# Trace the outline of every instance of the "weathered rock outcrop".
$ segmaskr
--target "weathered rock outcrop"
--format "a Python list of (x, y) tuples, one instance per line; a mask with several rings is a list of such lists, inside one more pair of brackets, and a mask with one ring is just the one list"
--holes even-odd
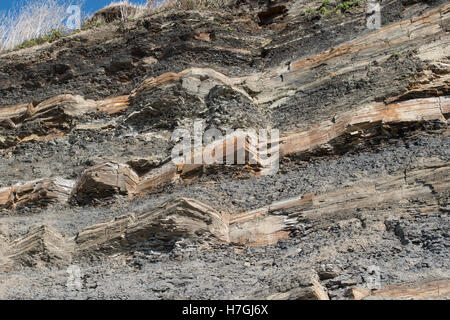
[(93, 167), (85, 171), (73, 190), (73, 197), (80, 203), (85, 203), (93, 199), (101, 199), (118, 193), (123, 194), (132, 194), (136, 189), (137, 184), (139, 181), (139, 177), (128, 165), (108, 162)]
[(68, 94), (51, 98), (40, 103), (35, 101), (28, 104), (0, 108), (0, 148), (10, 148), (18, 144), (29, 141), (44, 141), (59, 138), (69, 133), (74, 129), (89, 128), (89, 124), (78, 124), (76, 119), (86, 114), (101, 112), (112, 114), (125, 110), (128, 106), (128, 96), (108, 99), (99, 101), (87, 100), (80, 96), (75, 96)]
[[(253, 102), (253, 98), (244, 90), (234, 85), (240, 80), (230, 78), (212, 69), (191, 68), (178, 73), (166, 73), (156, 78), (145, 79), (130, 95), (131, 105), (126, 122), (138, 126), (142, 131), (142, 126), (147, 127), (151, 125), (161, 128), (173, 129), (187, 119), (202, 118), (208, 126), (214, 126), (220, 128), (234, 128), (259, 127), (265, 124), (263, 113)], [(224, 102), (215, 101), (220, 99)]]
[(167, 247), (173, 245), (173, 242), (182, 238), (200, 237), (202, 239), (210, 238), (220, 241), (228, 241), (228, 224), (227, 217), (197, 200), (182, 198), (167, 202), (140, 215), (132, 215), (120, 217), (113, 221), (93, 226), (79, 232), (75, 239), (78, 251), (97, 249), (108, 250), (117, 250), (124, 247), (138, 246), (146, 242), (151, 243), (153, 238), (160, 242), (166, 243)]
[(52, 179), (45, 179), (28, 182), (5, 188), (0, 188), (0, 207), (5, 208), (15, 208), (22, 205), (40, 207), (48, 205), (50, 203), (60, 202), (62, 203), (68, 200), (72, 191), (75, 181), (59, 178)]
[(329, 300), (329, 298), (326, 290), (320, 283), (318, 275), (312, 270), (295, 270), (295, 272), (287, 278), (283, 279), (277, 279), (276, 276), (273, 280), (274, 284), (271, 290), (277, 290), (278, 292), (272, 294), (268, 294), (267, 291), (256, 293), (256, 296), (251, 298), (257, 299), (278, 300)]
[(368, 106), (358, 110), (353, 110), (336, 116), (329, 121), (312, 126), (309, 130), (301, 131), (287, 135), (281, 139), (280, 148), (281, 156), (292, 154), (302, 157), (316, 153), (322, 153), (341, 154), (368, 140), (382, 136), (390, 137), (416, 130), (421, 127), (439, 130), (447, 128), (447, 120), (450, 116), (450, 100), (448, 96), (433, 98), (415, 99), (387, 105), (380, 103)]
[(450, 280), (431, 280), (429, 281), (424, 281), (417, 283), (407, 283), (387, 286), (377, 290), (370, 290), (363, 288), (354, 288), (353, 291), (354, 298), (358, 300), (363, 299), (436, 299), (450, 296)]
[[(85, 298), (177, 298), (338, 299), (420, 299), (449, 298), (450, 129), (450, 42), (449, 33), (450, 5), (445, 1), (381, 1), (382, 27), (374, 31), (367, 28), (366, 0), (355, 2), (348, 10), (337, 7), (342, 1), (229, 1), (221, 10), (163, 10), (116, 23), (119, 13), (117, 6), (97, 12), (82, 31), (46, 45), (0, 54), (0, 298), (66, 298), (67, 267), (72, 264), (84, 274), (77, 294)], [(175, 129), (191, 129), (196, 119), (201, 121), (203, 131), (216, 128), (223, 138), (171, 159), (177, 139), (171, 139)], [(279, 137), (255, 140), (250, 132), (260, 129), (279, 129)], [(225, 137), (226, 129), (241, 129)], [(270, 159), (258, 152), (267, 149)]]
[(246, 244), (258, 244), (277, 243), (280, 237), (286, 236), (304, 222), (312, 223), (324, 228), (333, 220), (341, 220), (350, 216), (355, 215), (354, 211), (375, 207), (381, 208), (397, 203), (403, 203), (407, 206), (408, 202), (418, 199), (427, 204), (418, 210), (423, 214), (434, 211), (439, 211), (439, 206), (445, 203), (450, 189), (450, 168), (448, 162), (434, 161), (427, 159), (422, 163), (412, 164), (412, 168), (399, 175), (373, 181), (362, 183), (330, 193), (322, 194), (308, 193), (295, 198), (275, 202), (268, 206), (247, 212), (232, 215), (230, 221), (230, 240)]
[(33, 228), (24, 235), (10, 242), (2, 235), (0, 235), (0, 266), (4, 271), (14, 264), (37, 267), (70, 264), (73, 255), (82, 256), (87, 254), (112, 253), (133, 250), (145, 247), (165, 248), (166, 250), (182, 239), (198, 239), (202, 241), (208, 240), (225, 243), (229, 241), (228, 228), (228, 215), (218, 211), (198, 201), (191, 199), (180, 198), (171, 200), (137, 215), (133, 214), (119, 217), (111, 221), (91, 226), (78, 232), (75, 238), (71, 239), (63, 236), (47, 225)]
[[(335, 154), (341, 154), (354, 149), (372, 139), (395, 136), (424, 128), (428, 130), (445, 130), (447, 126), (447, 120), (450, 116), (450, 100), (448, 96), (433, 98), (415, 99), (387, 105), (380, 103), (335, 116), (332, 120), (313, 126), (309, 129), (292, 133), (288, 133), (278, 141), (273, 140), (267, 141), (273, 144), (279, 144), (280, 157), (288, 156), (306, 159), (314, 155)], [(258, 145), (250, 144), (248, 133), (244, 131), (225, 138), (225, 139), (206, 146), (200, 154), (193, 154), (191, 159), (185, 159), (177, 164), (170, 162), (153, 169), (141, 177), (130, 167), (126, 164), (109, 162), (100, 164), (85, 171), (72, 192), (74, 198), (80, 203), (86, 203), (94, 199), (101, 199), (118, 193), (131, 196), (151, 191), (170, 183), (182, 180), (188, 176), (191, 180), (193, 174), (206, 165), (200, 164), (206, 155), (213, 154), (213, 150), (220, 151), (214, 154), (223, 155), (223, 159), (215, 156), (217, 161), (225, 163), (228, 156), (237, 157), (240, 153), (248, 160), (244, 163), (254, 165), (256, 175), (261, 175), (260, 168), (270, 169), (258, 155), (257, 151)], [(38, 189), (28, 190), (38, 182), (31, 182), (17, 190), (13, 187), (0, 190), (0, 206), (9, 207), (14, 203), (19, 203), (31, 201), (33, 197), (20, 198), (20, 194), (43, 194)], [(62, 202), (68, 199), (64, 197), (54, 197), (50, 186), (48, 198), (55, 198)], [(246, 141), (243, 145), (245, 150), (238, 149), (239, 144), (237, 140)], [(19, 198), (12, 201), (13, 194), (18, 194)], [(66, 182), (66, 188), (71, 188), (70, 183)], [(38, 184), (40, 190), (48, 187), (43, 187)], [(43, 184), (49, 183), (43, 180)]]
[(47, 265), (70, 265), (73, 248), (72, 243), (68, 241), (54, 229), (48, 226), (41, 226), (32, 229), (24, 236), (11, 242), (7, 258), (19, 265), (37, 267), (41, 267)]

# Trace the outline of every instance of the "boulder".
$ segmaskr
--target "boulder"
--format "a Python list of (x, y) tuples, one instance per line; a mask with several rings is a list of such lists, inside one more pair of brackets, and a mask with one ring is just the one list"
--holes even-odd
[(84, 171), (81, 177), (74, 188), (71, 196), (80, 204), (85, 204), (90, 202), (95, 199), (102, 199), (117, 194), (130, 195), (134, 192), (139, 181), (139, 177), (129, 165), (113, 162), (107, 162), (95, 166)]

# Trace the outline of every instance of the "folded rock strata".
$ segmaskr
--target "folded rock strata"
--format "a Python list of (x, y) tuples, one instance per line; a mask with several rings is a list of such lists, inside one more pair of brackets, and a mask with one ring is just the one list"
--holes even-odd
[(324, 149), (332, 149), (327, 152), (339, 154), (357, 144), (372, 137), (396, 135), (400, 132), (406, 132), (413, 129), (418, 126), (426, 125), (427, 122), (437, 122), (437, 128), (447, 128), (447, 120), (450, 116), (450, 97), (449, 96), (433, 98), (417, 99), (386, 105), (382, 103), (367, 106), (361, 109), (347, 112), (340, 115), (336, 115), (332, 120), (312, 126), (310, 129), (287, 135), (280, 140), (280, 152), (281, 156), (292, 154), (302, 155), (314, 153), (315, 148), (319, 152)]
[[(150, 78), (143, 81), (130, 95), (130, 106), (125, 122), (131, 124), (141, 130), (150, 126), (172, 129), (188, 118), (203, 118), (207, 125), (214, 126), (221, 128), (230, 127), (242, 128), (251, 127), (259, 127), (264, 125), (262, 112), (253, 102), (252, 97), (244, 90), (236, 85), (242, 80), (230, 78), (210, 68), (189, 68), (177, 74), (169, 72), (163, 74), (156, 78)], [(221, 105), (217, 100), (226, 101), (226, 107)]]
[[(440, 130), (447, 128), (447, 120), (450, 116), (450, 100), (448, 96), (433, 98), (415, 99), (386, 105), (382, 103), (371, 105), (355, 111), (347, 112), (323, 123), (315, 125), (306, 130), (285, 134), (279, 141), (269, 140), (271, 144), (279, 146), (279, 157), (290, 156), (297, 156), (303, 158), (316, 154), (340, 154), (371, 138), (385, 136), (393, 136), (431, 124), (434, 129)], [(86, 203), (94, 199), (101, 199), (117, 193), (131, 196), (143, 194), (196, 173), (200, 169), (205, 166), (204, 161), (206, 155), (210, 164), (219, 163), (226, 163), (227, 159), (242, 157), (246, 159), (245, 164), (253, 164), (255, 176), (262, 175), (261, 169), (270, 169), (270, 163), (265, 163), (257, 151), (262, 146), (249, 140), (248, 132), (238, 132), (223, 139), (206, 146), (201, 153), (192, 155), (189, 159), (180, 159), (174, 163), (169, 162), (140, 177), (129, 165), (111, 162), (103, 163), (86, 170), (71, 193), (79, 203)], [(0, 190), (0, 205), (4, 207), (12, 206), (11, 198), (14, 193), (14, 187)], [(26, 191), (27, 187), (23, 187), (14, 194), (31, 192), (37, 195), (38, 191)], [(29, 197), (14, 200), (15, 203), (23, 203), (33, 199)], [(50, 194), (48, 198), (55, 198), (63, 203), (67, 197), (56, 197)], [(35, 185), (37, 182), (31, 182), (26, 185)]]
[[(319, 87), (332, 79), (358, 71), (357, 76), (375, 60), (378, 65), (392, 57), (392, 52), (406, 51), (413, 46), (418, 51), (417, 58), (432, 61), (422, 73), (417, 75), (417, 81), (409, 83), (409, 88), (400, 94), (386, 97), (385, 101), (391, 102), (397, 99), (443, 95), (448, 95), (448, 63), (443, 62), (448, 48), (448, 36), (440, 22), (448, 20), (449, 11), (446, 6), (428, 12), (420, 18), (397, 23), (344, 44), (320, 55), (290, 62), (288, 71), (277, 68), (267, 72), (244, 77), (228, 77), (212, 69), (190, 68), (178, 73), (165, 73), (158, 77), (145, 80), (130, 94), (131, 106), (126, 121), (132, 123), (150, 123), (144, 119), (150, 118), (150, 122), (157, 122), (159, 127), (164, 126), (171, 128), (186, 117), (204, 116), (212, 106), (214, 119), (209, 119), (210, 124), (222, 126), (229, 121), (232, 126), (240, 122), (239, 127), (259, 127), (267, 123), (254, 123), (250, 118), (260, 118), (268, 117), (258, 108), (251, 105), (268, 106), (269, 110), (274, 110), (276, 116), (290, 104), (290, 99), (298, 93), (315, 87), (320, 91)], [(52, 117), (41, 122), (48, 125), (32, 130), (23, 128), (18, 137), (11, 136), (1, 137), (0, 146), (7, 147), (15, 145), (24, 139), (40, 139), (60, 136), (70, 128), (67, 117), (73, 117), (75, 108), (78, 115), (90, 111), (103, 111), (109, 113), (121, 112), (128, 108), (128, 96), (120, 96), (100, 101), (84, 100), (79, 96), (62, 95), (40, 103), (35, 102), (28, 104), (2, 108), (0, 119), (4, 126), (22, 127), (17, 121), (35, 122), (46, 114)], [(214, 102), (208, 107), (208, 96), (214, 87), (228, 88), (248, 101), (248, 117), (241, 114), (239, 119), (230, 119), (231, 115), (217, 116), (224, 110), (214, 109)], [(342, 100), (334, 110), (324, 110), (319, 116), (305, 111), (303, 116), (299, 118), (293, 117), (280, 126), (280, 119), (273, 123), (276, 127), (286, 127), (301, 123), (308, 123), (334, 117), (336, 110), (344, 112), (351, 107), (354, 102)], [(315, 82), (309, 81), (319, 72), (330, 75)], [(225, 91), (221, 90), (218, 94), (224, 97)], [(297, 101), (296, 109), (302, 104)], [(309, 115), (306, 122), (302, 117)], [(279, 81), (281, 73), (283, 81)]]
[[(338, 154), (350, 149), (355, 145), (373, 137), (388, 135), (396, 135), (398, 131), (404, 132), (432, 121), (437, 122), (437, 129), (448, 127), (446, 120), (450, 115), (450, 99), (446, 97), (438, 97), (412, 100), (389, 105), (379, 104), (356, 111), (349, 112), (330, 121), (314, 126), (308, 130), (287, 134), (280, 139), (279, 146), (280, 157), (290, 155), (302, 156), (315, 153), (327, 148), (331, 145), (335, 150), (328, 150), (328, 153)], [(213, 162), (226, 162), (227, 157), (234, 158), (239, 155), (244, 155), (247, 164), (253, 164), (258, 168), (270, 167), (259, 156), (257, 152), (258, 145), (251, 144), (248, 140), (247, 132), (242, 134), (232, 135), (223, 140), (207, 146), (201, 154), (193, 154), (190, 159), (181, 159), (179, 165), (169, 162), (158, 168), (154, 169), (139, 179), (135, 176), (134, 180), (137, 186), (132, 188), (138, 194), (150, 191), (157, 187), (168, 183), (172, 183), (204, 166), (202, 163), (206, 153), (215, 154), (211, 151), (218, 150)], [(103, 178), (99, 177), (96, 182), (101, 184)], [(236, 149), (242, 145), (245, 150)], [(256, 170), (256, 176), (262, 173)], [(237, 143), (240, 139), (245, 143)], [(192, 164), (182, 164), (187, 161)], [(224, 155), (220, 159), (217, 155)], [(273, 144), (277, 141), (269, 141)], [(85, 174), (89, 174), (89, 169)]]
[(440, 194), (444, 202), (450, 188), (450, 167), (448, 163), (438, 160), (434, 162), (424, 163), (404, 174), (364, 183), (325, 194), (305, 194), (295, 198), (275, 202), (268, 206), (247, 212), (234, 214), (230, 217), (230, 241), (245, 244), (274, 244), (282, 237), (286, 237), (299, 224), (306, 221), (319, 225), (323, 223), (328, 224), (330, 220), (336, 219), (338, 220), (352, 214), (353, 210), (367, 208), (388, 206), (390, 204), (413, 201), (417, 199), (428, 202), (428, 206), (423, 207), (423, 214), (432, 211), (439, 211), (439, 200)]
[(152, 241), (169, 247), (177, 241), (187, 238), (196, 239), (203, 241), (228, 242), (228, 215), (221, 213), (210, 207), (194, 199), (181, 198), (168, 201), (141, 214), (132, 214), (120, 217), (108, 222), (91, 226), (78, 232), (75, 238), (67, 238), (48, 225), (32, 228), (27, 234), (10, 242), (0, 235), (0, 270), (6, 270), (13, 265), (17, 265), (39, 267), (55, 265), (66, 265), (70, 263), (74, 255), (78, 257), (94, 252), (111, 253), (136, 249), (143, 245), (151, 246)]
[[(112, 221), (92, 226), (79, 232), (75, 239), (76, 249), (79, 253), (88, 250), (121, 250), (135, 246), (148, 240), (152, 237), (169, 243), (173, 240), (184, 238), (199, 238), (222, 242), (242, 243), (248, 245), (261, 245), (274, 244), (281, 238), (286, 237), (295, 229), (297, 224), (306, 221), (312, 222), (319, 227), (321, 223), (336, 219), (342, 219), (347, 215), (351, 215), (354, 209), (370, 208), (376, 206), (380, 207), (395, 203), (419, 199), (430, 203), (423, 210), (424, 215), (431, 210), (439, 210), (439, 195), (445, 195), (450, 189), (450, 172), (448, 164), (436, 160), (435, 162), (419, 163), (416, 168), (402, 175), (386, 178), (325, 194), (307, 194), (300, 197), (272, 203), (266, 207), (248, 212), (234, 214), (230, 217), (225, 213), (221, 213), (197, 200), (181, 198), (168, 201), (148, 211), (138, 215), (133, 214), (117, 218)], [(25, 238), (12, 242), (11, 249), (21, 252), (30, 247), (39, 252), (50, 247), (55, 248), (55, 256), (61, 255), (67, 245), (55, 231), (45, 227), (30, 232)], [(10, 256), (15, 257), (20, 254), (14, 254)], [(326, 214), (326, 220), (322, 219)], [(42, 245), (36, 243), (41, 241)]]
[(47, 265), (66, 265), (70, 263), (72, 254), (73, 247), (71, 241), (66, 240), (62, 235), (52, 228), (48, 226), (41, 226), (30, 230), (25, 236), (15, 240), (10, 243), (10, 247), (7, 258), (19, 265), (37, 267), (41, 267)]
[(149, 240), (153, 237), (164, 241), (168, 244), (175, 240), (183, 238), (196, 238), (209, 239), (224, 242), (228, 242), (228, 220), (227, 216), (204, 204), (194, 199), (189, 199), (181, 198), (168, 201), (142, 214), (125, 216), (121, 217), (109, 222), (93, 226), (79, 232), (75, 239), (77, 250), (81, 251), (97, 249), (108, 250), (115, 250), (135, 246), (141, 243)]
[[(160, 12), (115, 26), (111, 24), (84, 31), (44, 46), (0, 54), (0, 165), (2, 173), (0, 198), (0, 258), (0, 281), (7, 280), (12, 270), (25, 281), (14, 281), (11, 295), (30, 297), (28, 286), (40, 287), (29, 275), (54, 274), (42, 267), (62, 268), (73, 262), (102, 272), (88, 274), (82, 290), (90, 298), (112, 295), (121, 298), (142, 288), (142, 296), (164, 298), (187, 297), (298, 299), (448, 298), (448, 223), (450, 178), (447, 152), (450, 114), (449, 5), (443, 1), (391, 1), (382, 3), (383, 27), (378, 30), (367, 30), (365, 0), (347, 11), (323, 15), (318, 11), (323, 1), (294, 0), (265, 3), (246, 0), (235, 5), (232, 13), (222, 10)], [(270, 154), (279, 149), (280, 170), (266, 177), (268, 163), (256, 152), (265, 146), (252, 144), (247, 134), (239, 134), (208, 145), (176, 163), (170, 160), (172, 130), (189, 127), (197, 117), (207, 129), (248, 128), (279, 128), (280, 138), (270, 141)], [(367, 290), (366, 265), (383, 261), (383, 286), (377, 290)], [(112, 20), (119, 15), (118, 9), (101, 11), (94, 19)], [(223, 160), (243, 156), (244, 162), (235, 167)], [(310, 270), (328, 263), (338, 267), (316, 273)], [(66, 292), (55, 289), (43, 294), (46, 298), (54, 294), (65, 297)], [(11, 233), (2, 232), (1, 223), (11, 221)], [(214, 161), (207, 164), (195, 161), (207, 156)], [(100, 257), (108, 260), (105, 268), (96, 262)], [(110, 271), (114, 281), (104, 284)], [(115, 267), (125, 262), (127, 271)], [(420, 281), (438, 274), (436, 280)], [(38, 222), (44, 226), (28, 228)], [(72, 229), (80, 224), (77, 235)]]
[[(318, 73), (317, 67), (324, 66), (329, 76), (319, 78), (318, 82), (325, 82), (331, 78), (347, 73), (363, 69), (375, 61), (379, 66), (382, 61), (392, 58), (392, 52), (402, 52), (414, 47), (418, 52), (418, 57), (425, 60), (437, 61), (446, 59), (446, 54), (449, 44), (445, 23), (440, 23), (448, 21), (450, 12), (448, 6), (443, 6), (427, 12), (420, 17), (391, 24), (387, 27), (368, 33), (353, 40), (320, 53), (303, 59), (291, 61), (288, 70), (283, 73), (283, 82), (276, 71), (266, 75), (266, 81), (259, 82), (259, 87), (274, 88), (271, 92), (266, 91), (255, 99), (261, 103), (280, 88), (288, 86), (305, 84), (304, 80), (311, 81), (310, 74)], [(317, 82), (309, 82), (309, 86), (316, 85)], [(446, 82), (444, 88), (448, 88), (448, 82)], [(251, 77), (246, 81), (252, 81)], [(298, 89), (304, 89), (301, 85)], [(307, 79), (302, 79), (305, 75)]]
[(112, 162), (106, 162), (93, 167), (83, 172), (81, 179), (77, 183), (72, 192), (75, 199), (80, 203), (86, 203), (93, 199), (101, 199), (112, 195), (118, 193), (126, 195), (129, 194), (131, 195), (136, 189), (139, 179), (138, 175), (126, 164), (120, 164)]
[(40, 103), (35, 101), (31, 103), (22, 105), (0, 108), (0, 148), (9, 148), (28, 141), (44, 141), (62, 137), (67, 134), (76, 127), (76, 118), (89, 113), (104, 112), (110, 114), (118, 113), (128, 108), (128, 96), (121, 96), (99, 101), (85, 100), (82, 96), (66, 94), (51, 98)]

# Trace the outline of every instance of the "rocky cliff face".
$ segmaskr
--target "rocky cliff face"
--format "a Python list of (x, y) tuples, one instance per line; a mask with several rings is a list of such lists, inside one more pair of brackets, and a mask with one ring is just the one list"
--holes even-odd
[[(450, 7), (446, 1), (381, 1), (381, 29), (368, 30), (366, 0), (345, 10), (335, 9), (341, 1), (332, 1), (321, 11), (322, 1), (231, 1), (224, 10), (168, 11), (153, 13), (121, 25), (110, 23), (63, 38), (53, 43), (0, 55), (0, 298), (214, 298), (303, 299), (448, 298), (450, 285), (450, 222), (450, 140), (449, 136), (450, 100)], [(194, 119), (201, 119), (205, 130), (277, 128), (281, 135), (270, 143), (279, 147), (279, 170), (265, 175), (265, 163), (247, 143), (242, 150), (228, 145), (241, 138), (238, 134), (215, 145), (216, 153), (238, 157), (241, 150), (248, 161), (242, 164), (195, 164), (171, 161), (172, 133), (176, 128), (190, 128)], [(79, 284), (74, 288), (67, 283), (73, 269), (79, 270)]]

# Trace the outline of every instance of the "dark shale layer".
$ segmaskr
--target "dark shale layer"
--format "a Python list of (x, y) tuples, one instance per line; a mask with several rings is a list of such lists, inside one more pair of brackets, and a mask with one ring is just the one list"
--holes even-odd
[[(230, 1), (225, 8), (151, 13), (124, 24), (112, 23), (82, 31), (49, 44), (0, 54), (0, 299), (368, 299), (372, 298), (421, 299), (450, 298), (450, 140), (448, 127), (450, 115), (450, 5), (445, 1), (381, 1), (381, 30), (367, 29), (367, 0), (344, 10), (336, 8), (342, 1), (270, 1)], [(191, 170), (187, 165), (171, 166), (172, 134), (176, 128), (192, 128), (193, 119), (201, 119), (205, 129), (277, 128), (281, 135), (279, 170), (271, 175), (260, 175), (259, 167), (250, 165), (205, 165)]]

